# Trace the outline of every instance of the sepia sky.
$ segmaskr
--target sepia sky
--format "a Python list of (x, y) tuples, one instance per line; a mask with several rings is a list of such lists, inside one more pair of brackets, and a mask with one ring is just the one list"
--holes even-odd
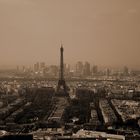
[(140, 0), (0, 0), (0, 65), (29, 65), (34, 63), (37, 61), (43, 61), (49, 64), (59, 64), (59, 49), (62, 41), (64, 48), (64, 52), (65, 62), (72, 64), (80, 60), (84, 61), (88, 61), (94, 64), (106, 66), (122, 66), (126, 65), (130, 67), (140, 68)]

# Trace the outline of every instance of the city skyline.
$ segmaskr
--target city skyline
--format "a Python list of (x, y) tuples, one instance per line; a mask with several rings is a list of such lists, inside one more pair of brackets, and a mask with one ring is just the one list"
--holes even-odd
[[(107, 69), (109, 69), (107, 68), (114, 70), (112, 69), (117, 70), (121, 70), (125, 67), (127, 67), (131, 70), (140, 70), (140, 68), (126, 65), (125, 64), (123, 65), (114, 66), (108, 65), (98, 65), (97, 63), (93, 63), (88, 61), (82, 61), (78, 60), (80, 61), (76, 61), (72, 63), (71, 64), (66, 62), (63, 64), (68, 65), (69, 65), (71, 69), (71, 70), (75, 69), (76, 66), (78, 62), (82, 62), (84, 66), (86, 64), (84, 63), (89, 63), (92, 67), (97, 66), (100, 70)], [(50, 64), (45, 61), (36, 61), (36, 62), (29, 64), (21, 64), (5, 65), (0, 65), (0, 70), (17, 69), (18, 66), (21, 70), (23, 67), (24, 67), (28, 69), (33, 69), (35, 64), (39, 63), (39, 66), (42, 62), (43, 64), (44, 62), (46, 67), (55, 66), (59, 67), (60, 64), (59, 63), (55, 63), (51, 64), (50, 62)]]
[(1, 54), (0, 66), (17, 65), (31, 65), (38, 61), (40, 62), (42, 61), (48, 64), (59, 64), (59, 54), (58, 52), (62, 42), (65, 50), (64, 55), (65, 59), (65, 63), (75, 64), (78, 61), (89, 61), (90, 63), (102, 66), (122, 67), (126, 65), (131, 68), (135, 68), (140, 69), (139, 58), (139, 51), (140, 39), (139, 41), (140, 30), (139, 26), (140, 20), (140, 0), (126, 0), (122, 1), (112, 0), (101, 1), (95, 0), (91, 0), (63, 1), (65, 0), (54, 1), (46, 0), (48, 1), (26, 0), (25, 1), (19, 0), (0, 0), (0, 18), (1, 16), (0, 31), (1, 29), (0, 36), (1, 39), (0, 44), (0, 56)]

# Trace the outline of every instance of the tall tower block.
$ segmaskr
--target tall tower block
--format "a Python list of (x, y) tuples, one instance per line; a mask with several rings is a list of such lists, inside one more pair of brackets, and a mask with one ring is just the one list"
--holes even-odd
[(58, 84), (57, 91), (59, 92), (62, 87), (64, 91), (65, 93), (66, 91), (66, 84), (64, 78), (64, 60), (63, 55), (64, 49), (62, 44), (61, 43), (60, 54), (60, 71)]

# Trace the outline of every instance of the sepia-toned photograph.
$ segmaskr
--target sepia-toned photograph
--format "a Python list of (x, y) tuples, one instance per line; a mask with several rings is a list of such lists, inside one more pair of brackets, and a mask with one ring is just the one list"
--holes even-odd
[(140, 0), (0, 0), (0, 140), (92, 140), (140, 140)]

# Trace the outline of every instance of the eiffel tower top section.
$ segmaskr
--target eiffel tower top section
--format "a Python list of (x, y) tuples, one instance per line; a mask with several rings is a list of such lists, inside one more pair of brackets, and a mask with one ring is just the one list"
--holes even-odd
[(62, 59), (64, 59), (63, 55), (64, 49), (62, 44), (61, 43), (60, 54), (60, 75), (59, 79), (62, 80), (64, 80), (64, 60)]
[(61, 43), (60, 54), (60, 72), (58, 84), (57, 88), (57, 92), (62, 91), (61, 89), (63, 89), (64, 93), (66, 93), (67, 92), (65, 79), (64, 78), (64, 60), (63, 55), (64, 49), (62, 44)]

